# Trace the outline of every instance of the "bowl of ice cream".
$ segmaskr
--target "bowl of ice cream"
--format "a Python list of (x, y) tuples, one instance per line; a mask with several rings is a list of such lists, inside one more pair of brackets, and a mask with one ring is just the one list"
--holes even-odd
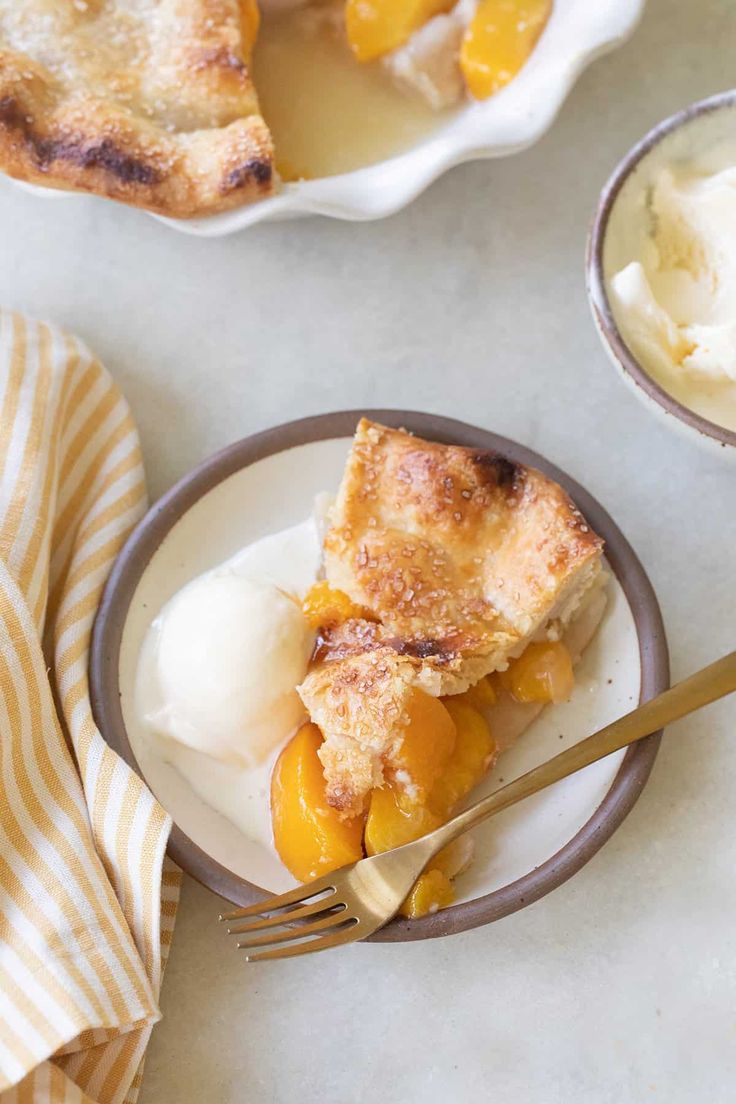
[(656, 126), (622, 159), (603, 189), (588, 241), (587, 264), (588, 295), (597, 329), (610, 359), (640, 400), (671, 426), (718, 455), (736, 458), (736, 109), (736, 92), (729, 91), (689, 106)]

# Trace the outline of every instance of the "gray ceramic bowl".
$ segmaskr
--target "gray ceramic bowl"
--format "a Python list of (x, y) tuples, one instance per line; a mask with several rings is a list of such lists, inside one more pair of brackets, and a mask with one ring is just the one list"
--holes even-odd
[[(495, 434), (450, 419), (407, 411), (378, 410), (340, 412), (289, 423), (237, 442), (204, 462), (177, 484), (150, 511), (127, 542), (109, 578), (94, 627), (90, 665), (91, 694), (95, 718), (105, 739), (133, 768), (144, 776), (134, 754), (125, 719), (126, 674), (124, 661), (126, 626), (142, 603), (141, 590), (168, 542), (179, 540), (176, 564), (188, 553), (180, 535), (194, 515), (230, 488), (238, 491), (233, 500), (243, 512), (258, 504), (245, 500), (238, 480), (256, 478), (252, 473), (281, 466), (292, 480), (298, 463), (283, 453), (297, 449), (299, 467), (308, 466), (311, 454), (332, 450), (340, 461), (334, 472), (336, 486), (355, 425), (362, 413), (385, 424), (405, 427), (431, 440), (500, 452), (514, 461), (542, 469), (567, 489), (594, 528), (605, 538), (608, 563), (617, 580), (616, 590), (629, 625), (629, 661), (636, 678), (626, 690), (625, 706), (610, 700), (606, 709), (624, 712), (635, 703), (637, 690), (643, 702), (668, 686), (668, 657), (662, 621), (655, 595), (639, 561), (614, 522), (583, 488), (537, 454)], [(372, 938), (381, 941), (420, 939), (454, 933), (499, 919), (539, 899), (579, 870), (614, 832), (639, 797), (658, 751), (659, 733), (631, 747), (619, 763), (612, 761), (586, 816), (557, 850), (548, 848), (544, 861), (521, 866), (522, 875), (450, 908), (417, 920), (395, 919)], [(265, 891), (211, 855), (175, 824), (170, 839), (169, 854), (192, 876), (234, 904), (249, 904), (263, 896)], [(606, 654), (603, 675), (615, 673), (621, 656)], [(552, 734), (553, 748), (543, 752), (545, 759), (566, 745), (557, 743), (562, 721)], [(566, 791), (558, 791), (552, 824), (558, 822)], [(601, 676), (601, 695), (614, 680)], [(147, 619), (156, 613), (146, 608)]]
[(588, 240), (586, 270), (588, 296), (596, 326), (606, 351), (627, 384), (650, 411), (700, 445), (722, 457), (736, 460), (736, 433), (696, 413), (663, 387), (642, 364), (628, 346), (617, 324), (609, 297), (607, 285), (612, 270), (610, 233), (625, 212), (622, 205), (633, 199), (633, 193), (646, 187), (648, 177), (653, 168), (667, 161), (685, 158), (690, 154), (707, 149), (723, 138), (736, 135), (736, 91), (728, 91), (688, 106), (659, 124), (628, 152), (618, 165), (602, 191)]

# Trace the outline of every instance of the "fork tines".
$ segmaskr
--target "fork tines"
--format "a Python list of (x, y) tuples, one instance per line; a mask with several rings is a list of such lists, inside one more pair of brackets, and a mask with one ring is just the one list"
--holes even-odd
[[(228, 926), (228, 934), (246, 935), (246, 939), (238, 942), (237, 947), (246, 951), (257, 950), (256, 954), (246, 954), (246, 962), (289, 957), (324, 949), (353, 941), (357, 936), (354, 929), (359, 922), (357, 917), (348, 914), (347, 904), (336, 899), (336, 891), (329, 879), (323, 878), (285, 893), (221, 915), (220, 920), (228, 922), (247, 918), (249, 922)], [(265, 951), (258, 948), (286, 942), (290, 945)]]

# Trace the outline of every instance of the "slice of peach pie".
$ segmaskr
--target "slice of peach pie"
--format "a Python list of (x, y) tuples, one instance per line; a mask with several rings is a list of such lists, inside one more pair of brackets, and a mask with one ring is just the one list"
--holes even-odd
[[(272, 814), (275, 843), (285, 865), (303, 882), (352, 861), (402, 844), (428, 832), (448, 818), (547, 703), (565, 701), (573, 690), (575, 665), (598, 625), (605, 603), (602, 543), (560, 486), (546, 476), (495, 453), (433, 443), (365, 420), (360, 422), (324, 538), (324, 579), (310, 588), (303, 610), (317, 632), (317, 644), (308, 674), (298, 690), (310, 719), (281, 753), (272, 779)], [(452, 901), (452, 878), (469, 863), (468, 841), (460, 841), (438, 856), (420, 879), (403, 909), (415, 917)]]

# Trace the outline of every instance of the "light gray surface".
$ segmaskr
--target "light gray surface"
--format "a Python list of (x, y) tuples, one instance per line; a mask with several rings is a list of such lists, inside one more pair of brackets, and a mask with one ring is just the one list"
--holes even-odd
[[(259, 228), (238, 238), (209, 242), (184, 239), (139, 214), (96, 201), (43, 201), (0, 184), (0, 302), (72, 327), (89, 341), (122, 383), (140, 425), (153, 496), (214, 449), (242, 435), (297, 415), (361, 404), (415, 407), (457, 416), (518, 438), (571, 471), (608, 507), (641, 555), (664, 606), (676, 677), (735, 646), (733, 552), (736, 541), (734, 472), (660, 426), (619, 382), (597, 342), (585, 299), (581, 264), (586, 230), (597, 192), (619, 155), (653, 123), (673, 109), (732, 84), (736, 15), (732, 0), (653, 0), (635, 40), (585, 74), (551, 134), (533, 150), (512, 160), (462, 167), (441, 181), (407, 211), (383, 223), (356, 226), (322, 221)], [(671, 729), (640, 805), (602, 853), (568, 884), (540, 903), (494, 926), (438, 943), (361, 947), (293, 963), (246, 967), (215, 927), (220, 902), (192, 882), (186, 884), (162, 1000), (165, 1019), (153, 1034), (141, 1104), (252, 1104), (336, 1101), (405, 1104), (501, 1099), (512, 1104), (730, 1103), (736, 1081), (736, 957), (735, 706), (732, 701)]]

